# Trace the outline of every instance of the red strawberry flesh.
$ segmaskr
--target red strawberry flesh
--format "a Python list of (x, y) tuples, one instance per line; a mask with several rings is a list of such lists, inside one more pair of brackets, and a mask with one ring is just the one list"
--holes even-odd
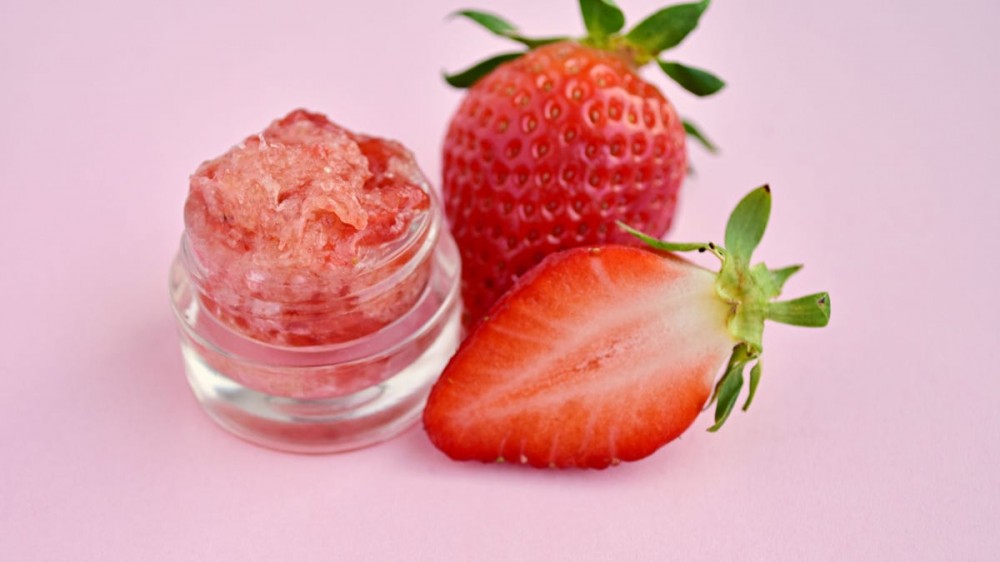
[(691, 425), (711, 393), (714, 377), (733, 348), (734, 340), (725, 328), (729, 307), (714, 293), (715, 274), (675, 257), (625, 246), (606, 246), (599, 249), (579, 248), (553, 255), (517, 283), (467, 339), (433, 390), (423, 418), (428, 434), (437, 447), (456, 460), (507, 461), (540, 466), (601, 468), (647, 456), (679, 435)]

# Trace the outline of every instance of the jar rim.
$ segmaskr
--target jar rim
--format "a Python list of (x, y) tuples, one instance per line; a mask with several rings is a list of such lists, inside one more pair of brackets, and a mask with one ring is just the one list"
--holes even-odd
[[(337, 356), (336, 363), (348, 363), (369, 358), (374, 354), (389, 354), (421, 336), (436, 325), (455, 306), (460, 305), (460, 266), (457, 245), (446, 231), (443, 236), (435, 237), (435, 243), (426, 245), (432, 250), (440, 244), (443, 251), (452, 255), (458, 268), (448, 275), (450, 286), (443, 301), (437, 304), (432, 314), (415, 330), (407, 329), (413, 316), (425, 312), (434, 293), (432, 285), (434, 276), (443, 274), (438, 263), (432, 263), (432, 276), (411, 308), (379, 329), (351, 340), (311, 345), (289, 345), (259, 340), (241, 332), (225, 323), (204, 306), (190, 270), (184, 262), (183, 245), (174, 261), (170, 275), (171, 308), (186, 337), (190, 338), (220, 354), (236, 358), (243, 362), (267, 365), (269, 361), (257, 360), (245, 353), (235, 351), (232, 344), (237, 342), (239, 348), (251, 349), (266, 355), (277, 353), (301, 367), (305, 367), (328, 363), (331, 356)], [(204, 315), (209, 321), (213, 332), (220, 332), (230, 342), (220, 342), (190, 325), (185, 316), (188, 312), (178, 298), (178, 293), (190, 290), (192, 298), (197, 300), (198, 315)], [(378, 345), (379, 340), (384, 341), (389, 345)], [(281, 362), (282, 366), (292, 366), (287, 362)], [(433, 253), (428, 259), (434, 259)]]

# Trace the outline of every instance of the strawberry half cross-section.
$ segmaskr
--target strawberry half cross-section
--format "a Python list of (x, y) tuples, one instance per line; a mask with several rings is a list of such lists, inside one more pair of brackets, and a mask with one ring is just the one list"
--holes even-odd
[[(771, 208), (771, 190), (765, 186), (750, 193), (739, 203), (728, 221), (724, 244), (663, 242), (622, 224), (622, 229), (646, 244), (644, 248), (614, 245), (570, 249), (550, 256), (516, 283), (464, 342), (432, 390), (424, 415), (425, 429), (432, 443), (454, 460), (507, 461), (539, 467), (599, 468), (644, 458), (686, 431), (709, 400), (716, 402), (714, 432), (726, 421), (738, 400), (749, 368), (746, 410), (760, 382), (763, 328), (766, 319), (798, 326), (825, 327), (830, 316), (830, 298), (825, 292), (787, 301), (777, 300), (786, 281), (800, 266), (771, 269), (760, 263), (751, 266), (751, 255), (763, 236)], [(715, 273), (676, 255), (688, 251), (709, 252), (719, 258), (722, 267)]]

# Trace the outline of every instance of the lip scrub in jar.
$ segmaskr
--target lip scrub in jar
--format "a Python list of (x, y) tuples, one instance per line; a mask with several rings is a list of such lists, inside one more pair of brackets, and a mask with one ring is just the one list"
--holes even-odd
[(396, 435), (417, 421), (430, 388), (455, 350), (460, 338), (459, 259), (436, 196), (409, 152), (396, 142), (353, 133), (329, 121), (325, 116), (297, 110), (198, 169), (191, 177), (181, 248), (170, 272), (171, 299), (180, 329), (181, 348), (189, 385), (206, 412), (224, 428), (251, 442), (281, 450), (312, 453), (333, 452), (362, 447)]

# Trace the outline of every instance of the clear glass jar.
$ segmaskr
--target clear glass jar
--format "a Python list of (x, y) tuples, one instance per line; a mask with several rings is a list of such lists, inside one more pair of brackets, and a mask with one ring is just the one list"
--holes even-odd
[[(418, 421), (429, 390), (455, 350), (461, 338), (460, 267), (458, 251), (445, 223), (435, 196), (432, 192), (430, 208), (421, 220), (415, 221), (406, 236), (361, 275), (340, 283), (328, 296), (295, 303), (274, 303), (258, 300), (259, 295), (241, 295), (240, 314), (253, 314), (256, 325), (268, 325), (267, 311), (292, 307), (307, 335), (310, 326), (336, 336), (334, 343), (282, 345), (252, 337), (232, 315), (236, 305), (225, 302), (232, 295), (216, 294), (208, 273), (184, 235), (169, 276), (170, 294), (179, 329), (181, 349), (188, 381), (203, 409), (222, 427), (248, 441), (271, 448), (300, 453), (329, 453), (359, 448), (393, 437)], [(372, 315), (383, 319), (373, 325)]]

